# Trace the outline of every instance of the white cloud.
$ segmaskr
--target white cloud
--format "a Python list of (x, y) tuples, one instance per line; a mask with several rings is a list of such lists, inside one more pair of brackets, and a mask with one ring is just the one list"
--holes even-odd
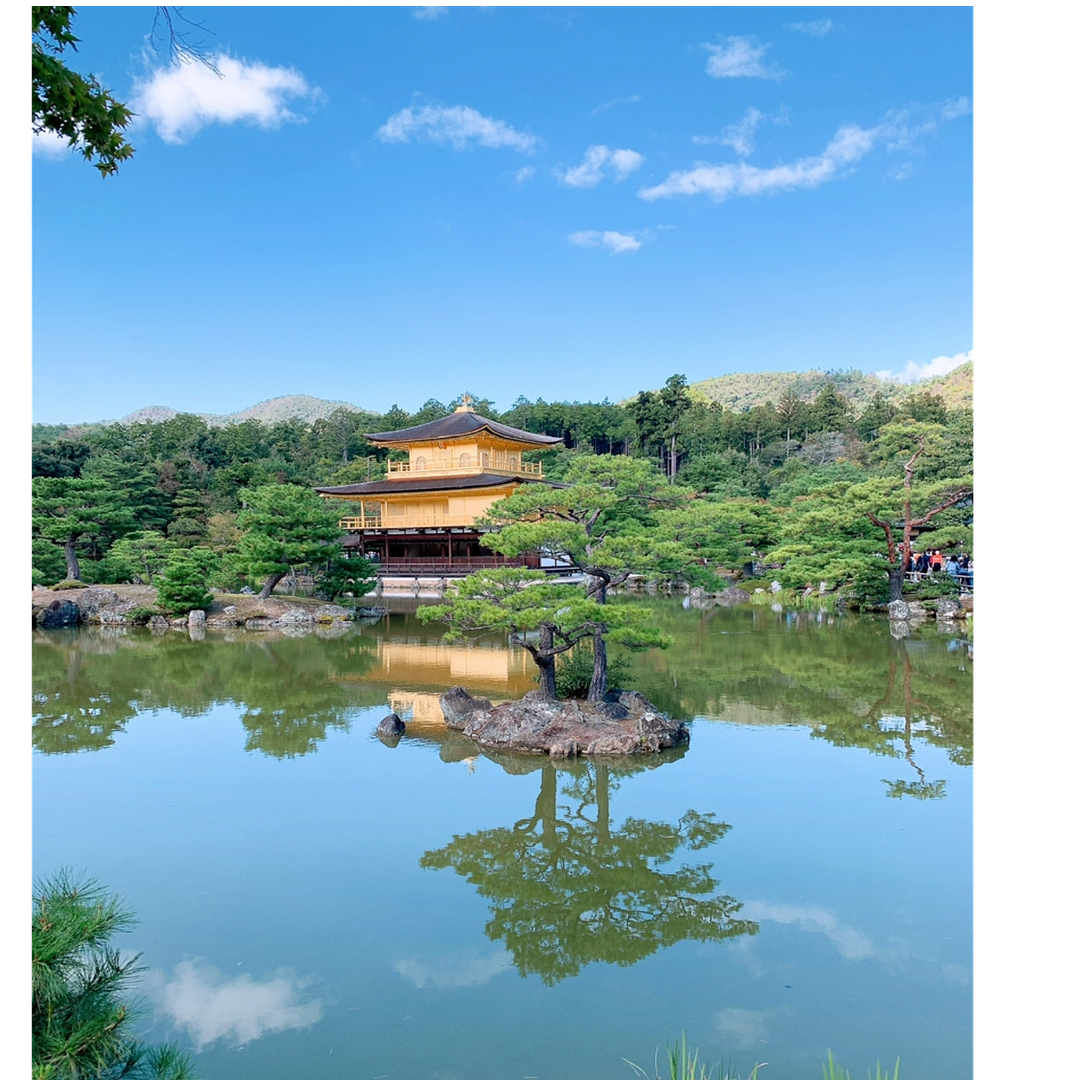
[(531, 152), (541, 142), (535, 135), (518, 131), (502, 121), (486, 117), (476, 110), (465, 106), (429, 106), (404, 108), (389, 118), (376, 134), (385, 142), (408, 142), (413, 139), (438, 143), (448, 143), (459, 150), (473, 144), (491, 148), (510, 147), (522, 152)]
[(706, 72), (716, 78), (751, 77), (773, 79), (783, 78), (786, 73), (774, 66), (768, 66), (763, 62), (768, 45), (756, 45), (754, 38), (745, 36), (728, 36), (722, 44), (706, 44), (705, 46), (712, 54), (707, 61)]
[(842, 125), (821, 154), (798, 159), (794, 163), (762, 168), (745, 163), (716, 165), (698, 162), (692, 169), (673, 172), (660, 184), (639, 190), (638, 196), (648, 201), (683, 195), (707, 194), (718, 203), (735, 196), (750, 196), (802, 188), (812, 188), (838, 177), (846, 167), (854, 165), (880, 143), (884, 141), (888, 150), (908, 149), (923, 136), (935, 131), (940, 120), (952, 119), (965, 113), (956, 111), (965, 99), (926, 109), (916, 107), (887, 115), (880, 123), (871, 128), (863, 128), (855, 124)]
[(60, 158), (70, 152), (72, 148), (67, 139), (51, 131), (32, 132), (32, 154), (54, 159)]
[(184, 63), (155, 70), (147, 78), (136, 81), (131, 106), (141, 120), (150, 122), (164, 141), (181, 144), (211, 122), (227, 124), (241, 121), (267, 129), (277, 128), (284, 122), (302, 122), (304, 118), (288, 110), (284, 102), (291, 97), (314, 97), (318, 94), (295, 69), (269, 66), (222, 55), (211, 58), (220, 75), (201, 63)]
[(525, 166), (515, 172), (515, 180), (520, 184), (532, 178), (536, 172), (536, 168), (532, 166)]
[(944, 375), (963, 364), (973, 360), (973, 350), (951, 356), (939, 356), (924, 363), (909, 360), (904, 369), (898, 373), (887, 370), (877, 372), (877, 377), (904, 383), (908, 383), (919, 380)]
[(588, 148), (581, 164), (557, 174), (562, 183), (574, 187), (594, 187), (607, 175), (612, 175), (616, 182), (624, 180), (629, 174), (639, 168), (645, 159), (643, 155), (628, 149), (611, 150), (606, 145), (595, 145)]
[(568, 239), (574, 245), (584, 247), (602, 247), (606, 249), (612, 254), (623, 254), (637, 251), (642, 245), (640, 240), (633, 234), (627, 234), (614, 231), (585, 230), (569, 234)]
[(766, 1041), (765, 1012), (734, 1008), (727, 1008), (719, 1011), (714, 1018), (714, 1028), (723, 1038), (725, 1043), (733, 1043), (741, 1049), (747, 1049), (760, 1043)]
[(822, 934), (835, 946), (842, 957), (849, 960), (871, 959), (878, 955), (871, 939), (859, 930), (841, 923), (831, 911), (814, 906), (799, 906), (752, 901), (744, 904), (742, 913), (743, 917), (759, 922), (769, 921), (789, 925), (795, 925), (802, 931)]
[(254, 1041), (265, 1034), (308, 1027), (322, 1018), (322, 1003), (317, 1000), (301, 1004), (297, 996), (307, 982), (283, 973), (261, 983), (246, 974), (227, 979), (217, 968), (200, 962), (184, 961), (176, 966), (171, 980), (166, 980), (164, 972), (152, 972), (146, 981), (148, 994), (177, 1027), (186, 1030), (196, 1044), (196, 1050), (220, 1039), (231, 1038), (238, 1045)]
[(448, 7), (444, 6), (423, 6), (412, 9), (413, 17), (422, 20), (435, 20), (449, 13)]
[(786, 28), (795, 31), (818, 37), (823, 37), (834, 27), (831, 19), (800, 22), (786, 24)]
[(393, 964), (396, 971), (419, 988), (452, 989), (482, 985), (498, 975), (512, 968), (511, 958), (504, 950), (485, 957), (480, 957), (472, 950), (466, 950), (458, 954), (431, 961), (424, 961), (418, 958), (405, 958)]

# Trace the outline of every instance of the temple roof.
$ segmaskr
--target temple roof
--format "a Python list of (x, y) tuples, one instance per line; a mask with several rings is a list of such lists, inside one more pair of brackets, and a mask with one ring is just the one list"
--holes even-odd
[(410, 443), (461, 438), (486, 431), (495, 436), (510, 441), (540, 447), (548, 447), (562, 442), (561, 437), (554, 437), (528, 432), (488, 419), (467, 408), (460, 408), (449, 415), (427, 423), (396, 431), (377, 433), (365, 433), (365, 438), (376, 443)]
[(315, 491), (321, 495), (338, 496), (359, 495), (363, 496), (402, 493), (487, 488), (525, 483), (544, 482), (526, 477), (484, 473), (462, 477), (422, 477), (374, 481), (335, 487), (316, 487)]

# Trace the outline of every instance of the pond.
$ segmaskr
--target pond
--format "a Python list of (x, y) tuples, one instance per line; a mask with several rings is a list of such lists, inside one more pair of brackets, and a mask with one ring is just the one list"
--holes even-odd
[[(339, 633), (189, 634), (93, 629), (34, 633), (34, 862), (38, 876), (66, 866), (96, 876), (138, 913), (140, 924), (121, 944), (143, 953), (146, 1038), (179, 1040), (207, 1080), (323, 1078), (629, 1080), (681, 1033), (710, 1060), (777, 1080), (819, 1077), (827, 1050), (856, 1076), (900, 1058), (903, 1080), (971, 1077), (972, 985), (971, 864), (972, 648), (962, 629), (924, 628), (898, 641), (881, 618), (744, 608), (700, 610), (660, 598), (648, 601), (674, 646), (630, 657), (629, 683), (692, 728), (690, 748), (648, 758), (551, 766), (546, 758), (486, 755), (439, 725), (438, 693), (454, 684), (498, 700), (533, 687), (527, 654), (486, 639), (451, 647), (407, 612)], [(407, 735), (392, 748), (372, 736), (389, 705), (409, 721)]]

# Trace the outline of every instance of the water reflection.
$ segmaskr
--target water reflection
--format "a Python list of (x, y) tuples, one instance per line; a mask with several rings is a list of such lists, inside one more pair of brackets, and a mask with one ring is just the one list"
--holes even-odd
[(414, 957), (404, 958), (394, 963), (394, 969), (418, 988), (453, 989), (483, 985), (498, 975), (513, 968), (512, 961), (506, 952), (501, 950), (487, 957), (479, 957), (473, 949), (456, 954), (429, 959)]
[(323, 1004), (318, 1000), (303, 1002), (299, 998), (309, 982), (282, 971), (269, 980), (259, 981), (245, 973), (228, 979), (216, 968), (201, 961), (184, 961), (176, 966), (170, 979), (161, 971), (149, 972), (146, 988), (161, 1014), (191, 1037), (197, 1051), (220, 1039), (230, 1039), (237, 1045), (248, 1044), (266, 1034), (309, 1027), (322, 1019)]
[(600, 961), (628, 967), (660, 949), (684, 940), (717, 942), (758, 931), (757, 923), (737, 916), (742, 906), (731, 896), (719, 893), (712, 863), (671, 865), (678, 850), (701, 851), (718, 843), (732, 828), (712, 815), (688, 810), (675, 824), (631, 818), (612, 829), (610, 800), (620, 778), (648, 767), (591, 762), (559, 771), (550, 764), (540, 766), (540, 789), (531, 815), (507, 826), (456, 837), (443, 848), (423, 854), (419, 865), (429, 869), (451, 868), (467, 879), (490, 904), (492, 916), (484, 931), (492, 941), (502, 941), (520, 975), (537, 974), (547, 986), (579, 973), (585, 965)]
[(843, 958), (849, 960), (862, 960), (877, 957), (878, 953), (872, 941), (867, 935), (855, 928), (842, 923), (834, 913), (819, 907), (749, 901), (746, 905), (746, 913), (759, 922), (771, 921), (780, 924), (797, 926), (802, 931), (822, 934), (832, 943)]
[[(453, 684), (495, 700), (517, 697), (533, 687), (533, 667), (525, 652), (488, 639), (450, 645), (441, 642), (441, 628), (420, 626), (411, 615), (397, 615), (370, 626), (347, 627), (335, 636), (236, 633), (191, 640), (187, 634), (99, 629), (34, 633), (34, 746), (44, 754), (100, 750), (112, 745), (134, 715), (165, 707), (196, 716), (225, 701), (237, 706), (248, 750), (284, 760), (313, 753), (332, 731), (348, 731), (358, 709), (388, 706), (408, 721), (410, 732), (432, 732), (443, 726), (438, 695)], [(895, 640), (885, 619), (825, 616), (818, 613), (685, 608), (671, 601), (649, 600), (656, 623), (676, 640), (671, 650), (629, 655), (633, 684), (676, 719), (714, 718), (745, 724), (798, 724), (810, 727), (812, 737), (902, 762), (901, 775), (883, 776), (886, 794), (895, 798), (938, 799), (946, 794), (945, 781), (927, 774), (919, 751), (926, 746), (942, 747), (957, 765), (972, 763), (971, 649), (927, 626)]]
[(891, 797), (939, 798), (945, 795), (945, 781), (928, 778), (917, 758), (920, 745), (943, 747), (954, 764), (972, 764), (973, 732), (971, 660), (967, 651), (950, 648), (930, 625), (902, 640), (892, 638), (886, 619), (851, 616), (839, 618), (815, 612), (723, 611), (717, 608), (692, 614), (657, 605), (653, 615), (664, 630), (676, 636), (676, 646), (661, 656), (645, 653), (635, 674), (635, 686), (676, 718), (709, 717), (751, 724), (809, 724), (812, 736), (842, 747), (858, 747), (876, 755), (904, 760), (912, 773), (906, 777), (883, 780)]

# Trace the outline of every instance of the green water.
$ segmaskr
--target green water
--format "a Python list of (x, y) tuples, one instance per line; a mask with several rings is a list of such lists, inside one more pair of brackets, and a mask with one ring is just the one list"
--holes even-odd
[[(624, 1057), (650, 1067), (657, 1047), (685, 1033), (706, 1057), (782, 1080), (819, 1076), (827, 1048), (856, 1076), (901, 1056), (904, 1080), (971, 1077), (971, 656), (963, 631), (928, 628), (896, 641), (884, 620), (742, 609), (702, 611), (653, 600), (656, 618), (676, 640), (670, 650), (632, 656), (632, 683), (666, 711), (691, 721), (691, 747), (649, 759), (553, 768), (543, 757), (487, 756), (436, 724), (438, 692), (455, 683), (498, 700), (531, 688), (527, 658), (491, 640), (451, 649), (405, 613), (334, 636), (225, 635), (94, 630), (34, 634), (35, 870), (84, 869), (121, 893), (142, 919), (124, 945), (144, 952), (145, 1034), (187, 1045), (205, 1079), (314, 1077), (599, 1080), (634, 1077)], [(372, 737), (389, 704), (410, 719), (406, 736), (393, 748)]]

